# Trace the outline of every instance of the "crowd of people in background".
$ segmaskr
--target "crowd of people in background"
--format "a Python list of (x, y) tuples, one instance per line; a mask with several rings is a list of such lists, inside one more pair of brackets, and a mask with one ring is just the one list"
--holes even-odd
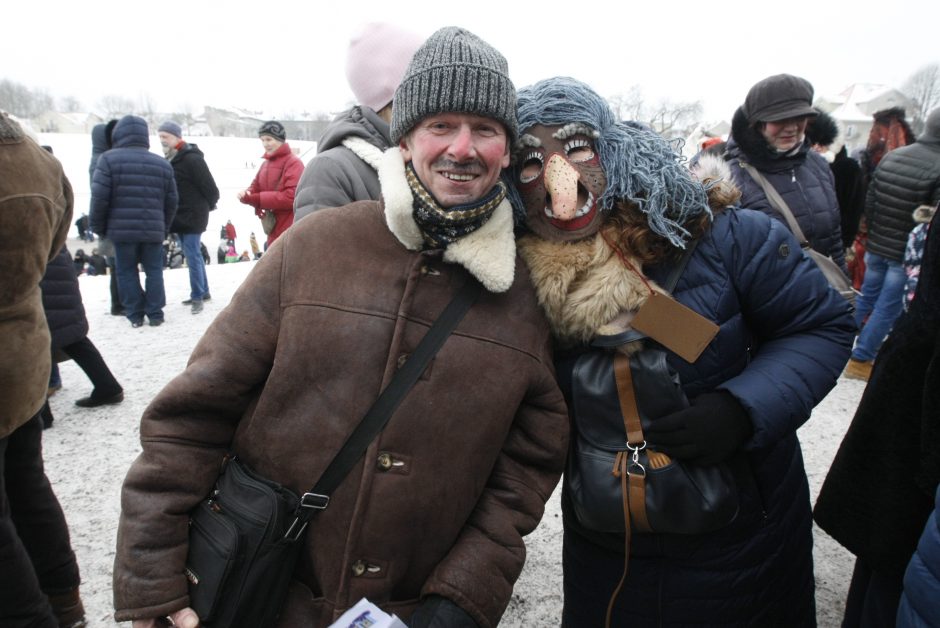
[[(563, 625), (815, 625), (812, 522), (856, 555), (843, 626), (940, 626), (940, 235), (933, 226), (940, 203), (940, 108), (928, 113), (917, 135), (899, 108), (876, 112), (866, 149), (850, 156), (832, 117), (814, 106), (814, 86), (803, 77), (777, 73), (753, 84), (733, 114), (729, 137), (709, 139), (689, 164), (643, 123), (619, 120), (592, 87), (556, 76), (517, 91), (500, 52), (464, 28), (443, 28), (426, 39), (396, 25), (373, 23), (351, 38), (345, 73), (357, 103), (331, 121), (306, 167), (291, 148), (284, 123), (268, 119), (257, 130), (264, 160), (250, 184), (234, 197), (258, 218), (263, 245), (252, 230), (241, 253), (233, 221), (220, 225), (217, 263), (258, 261), (235, 298), (213, 321), (185, 371), (158, 395), (142, 420), (143, 451), (126, 478), (114, 578), (116, 619), (196, 627), (184, 573), (188, 512), (213, 488), (221, 451), (233, 449), (253, 467), (298, 490), (326, 462), (462, 283), (479, 284), (480, 295), (368, 455), (380, 460), (352, 474), (313, 528), (319, 553), (302, 555), (282, 616), (286, 625), (325, 625), (365, 594), (393, 610), (416, 628), (495, 626), (504, 612), (524, 558), (523, 536), (535, 528), (556, 482), (563, 482)], [(163, 274), (174, 252), (186, 261), (190, 291), (180, 303), (197, 316), (211, 298), (203, 236), (222, 197), (204, 154), (173, 119), (155, 129), (164, 157), (150, 151), (151, 127), (140, 116), (128, 115), (93, 128), (89, 208), (74, 221), (72, 189), (57, 160), (4, 114), (0, 116), (0, 221), (24, 235), (0, 283), (0, 328), (13, 344), (0, 366), (5, 413), (0, 421), (0, 625), (82, 627), (86, 624), (65, 517), (42, 468), (41, 433), (54, 424), (48, 398), (62, 385), (56, 362), (72, 358), (94, 386), (78, 408), (122, 404), (125, 391), (91, 340), (78, 277), (110, 275), (110, 314), (125, 317), (133, 329), (162, 326), (169, 312)], [(640, 532), (596, 530), (572, 501), (577, 487), (563, 470), (570, 440), (593, 425), (607, 405), (621, 412), (624, 391), (595, 388), (573, 399), (583, 362), (631, 355), (652, 344), (662, 350), (686, 403), (656, 418), (645, 434), (651, 448), (685, 465), (729, 465), (740, 500), (735, 518), (719, 529), (685, 534)], [(868, 382), (815, 505), (811, 503), (797, 430), (841, 376)], [(694, 360), (635, 321), (663, 294), (715, 328)], [(832, 289), (808, 250), (831, 260), (857, 289), (853, 302)], [(69, 251), (64, 242), (72, 224), (90, 247)], [(319, 443), (302, 461), (291, 456), (297, 441)], [(330, 408), (330, 421), (311, 420), (309, 408)], [(269, 296), (278, 308), (249, 297), (251, 290)], [(455, 71), (475, 90), (456, 89)], [(447, 495), (449, 509), (426, 508)], [(348, 576), (351, 555), (364, 567)], [(467, 382), (483, 379), (488, 393)]]

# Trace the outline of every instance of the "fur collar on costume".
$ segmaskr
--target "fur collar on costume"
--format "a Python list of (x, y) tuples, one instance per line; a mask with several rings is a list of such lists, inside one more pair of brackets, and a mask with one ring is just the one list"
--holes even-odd
[[(477, 278), (489, 292), (499, 293), (507, 291), (513, 283), (516, 258), (516, 246), (514, 237), (512, 209), (509, 200), (503, 200), (486, 223), (474, 232), (449, 245), (444, 252), (443, 261), (461, 265)], [(379, 169), (379, 176), (385, 208), (386, 221), (391, 231), (406, 248), (417, 251), (424, 247), (424, 238), (413, 217), (413, 197), (405, 175), (405, 164), (398, 148), (394, 146), (384, 153)]]
[[(622, 315), (636, 312), (649, 296), (651, 288), (665, 294), (661, 287), (648, 280), (648, 285), (624, 263), (599, 232), (592, 237), (578, 242), (566, 243), (551, 242), (529, 234), (519, 239), (520, 253), (529, 268), (539, 301), (546, 314), (556, 338), (563, 347), (589, 342), (594, 336), (618, 334), (629, 320)], [(734, 184), (728, 164), (718, 157), (706, 155), (696, 163), (692, 173), (707, 188), (709, 204), (715, 214), (739, 201), (741, 192)], [(636, 259), (626, 254), (626, 259), (639, 272), (643, 267)]]

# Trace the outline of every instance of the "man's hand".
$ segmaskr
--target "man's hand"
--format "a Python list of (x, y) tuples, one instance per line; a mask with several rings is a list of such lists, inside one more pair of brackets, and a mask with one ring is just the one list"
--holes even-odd
[(240, 191), (237, 194), (237, 198), (239, 201), (243, 201), (244, 197), (248, 194), (248, 189)]
[(169, 615), (169, 621), (165, 618), (159, 618), (140, 620), (134, 620), (132, 624), (132, 628), (161, 628), (165, 626), (175, 626), (179, 628), (197, 628), (199, 625), (199, 618), (195, 611), (191, 608), (187, 607)]
[(753, 427), (746, 411), (733, 395), (723, 389), (703, 394), (692, 400), (689, 408), (653, 420), (650, 428), (645, 430), (645, 436), (651, 449), (664, 452), (675, 458), (699, 464), (715, 464), (731, 456), (752, 435)]

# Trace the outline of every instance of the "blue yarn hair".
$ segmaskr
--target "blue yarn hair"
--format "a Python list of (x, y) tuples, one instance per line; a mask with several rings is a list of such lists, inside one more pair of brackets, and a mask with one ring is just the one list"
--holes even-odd
[[(686, 221), (706, 211), (711, 216), (706, 189), (691, 174), (683, 164), (684, 160), (669, 142), (647, 127), (638, 123), (619, 121), (605, 100), (584, 83), (568, 77), (555, 77), (518, 90), (518, 119), (520, 134), (537, 124), (552, 126), (578, 122), (588, 125), (600, 133), (595, 144), (608, 185), (599, 202), (602, 211), (610, 212), (618, 199), (630, 200), (645, 214), (651, 231), (668, 239), (675, 247), (684, 248), (690, 233), (682, 226)], [(521, 200), (513, 184), (510, 198), (518, 215), (525, 215)], [(513, 171), (513, 181), (518, 180), (517, 173)]]

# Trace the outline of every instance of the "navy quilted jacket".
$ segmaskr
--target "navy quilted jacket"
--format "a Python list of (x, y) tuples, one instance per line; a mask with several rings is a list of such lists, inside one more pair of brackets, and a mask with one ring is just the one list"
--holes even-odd
[(928, 628), (940, 624), (940, 606), (937, 602), (940, 597), (940, 487), (935, 496), (935, 507), (926, 524), (917, 548), (904, 575), (904, 585), (897, 617), (897, 628)]
[(125, 116), (116, 125), (113, 134), (113, 148), (100, 155), (93, 178), (90, 218), (92, 231), (115, 242), (162, 242), (169, 231), (177, 208), (178, 197), (173, 170), (167, 160), (149, 151), (149, 133), (146, 121), (136, 116)]
[(734, 181), (742, 193), (740, 206), (762, 211), (786, 224), (786, 220), (772, 206), (761, 188), (739, 165), (742, 160), (754, 166), (773, 186), (787, 204), (812, 248), (820, 253), (830, 256), (847, 273), (841, 236), (841, 217), (835, 191), (834, 178), (826, 160), (811, 150), (806, 141), (796, 154), (791, 156), (775, 155), (759, 132), (749, 126), (739, 108), (732, 121), (732, 136), (728, 141), (725, 157), (731, 168)]
[[(741, 504), (733, 524), (713, 533), (693, 536), (650, 534), (633, 534), (627, 583), (624, 594), (636, 610), (637, 625), (709, 625), (720, 626), (811, 625), (815, 620), (813, 601), (812, 524), (808, 484), (796, 431), (809, 417), (812, 409), (834, 386), (849, 355), (855, 327), (846, 301), (831, 289), (813, 262), (802, 253), (786, 226), (757, 211), (729, 209), (717, 215), (712, 228), (703, 236), (673, 293), (677, 300), (719, 325), (719, 333), (693, 365), (670, 353), (669, 362), (677, 370), (689, 398), (717, 389), (728, 390), (747, 410), (755, 430), (742, 455), (734, 458)], [(669, 268), (645, 268), (651, 277), (663, 284)], [(613, 549), (624, 542), (609, 543), (595, 536), (593, 540)]]
[(51, 336), (51, 345), (53, 352), (79, 341), (87, 335), (89, 328), (83, 304), (79, 285), (71, 255), (67, 247), (63, 247), (55, 258), (47, 264), (45, 273), (40, 283), (44, 311)]

